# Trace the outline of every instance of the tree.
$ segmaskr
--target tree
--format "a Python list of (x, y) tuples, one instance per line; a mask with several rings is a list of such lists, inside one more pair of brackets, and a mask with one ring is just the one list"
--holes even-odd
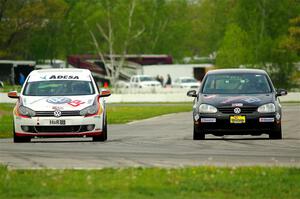
[[(144, 26), (136, 30), (134, 22), (134, 16), (137, 4), (136, 5), (136, 0), (130, 0), (129, 2), (119, 1), (113, 3), (107, 0), (100, 5), (100, 6), (104, 12), (99, 14), (102, 14), (102, 20), (105, 19), (105, 22), (97, 21), (95, 25), (96, 25), (99, 34), (102, 38), (100, 41), (107, 43), (105, 46), (100, 44), (99, 40), (92, 30), (89, 31), (98, 54), (104, 64), (105, 69), (107, 75), (110, 80), (111, 84), (114, 86), (119, 77), (124, 65), (125, 59), (125, 55), (127, 55), (129, 47), (132, 41), (138, 38), (144, 31)], [(121, 55), (117, 62), (116, 58), (116, 54)], [(104, 58), (106, 53), (109, 57), (108, 61)]]
[(252, 59), (251, 55), (251, 51), (249, 48), (249, 41), (248, 34), (235, 24), (230, 24), (227, 28), (224, 38), (222, 42), (219, 50), (218, 50), (216, 59), (217, 61), (216, 63), (218, 67), (227, 68), (237, 67), (241, 65), (248, 65), (251, 63)]
[[(42, 1), (20, 0), (0, 0), (0, 58), (27, 58), (31, 57), (28, 46), (28, 42), (30, 41), (31, 37), (35, 32), (44, 28), (49, 21), (49, 16), (46, 14), (52, 14), (55, 10), (60, 8), (59, 0), (46, 0)], [(54, 4), (58, 6), (54, 8), (51, 5)]]
[(288, 32), (289, 32), (288, 36), (282, 39), (280, 47), (296, 53), (300, 58), (300, 16), (297, 16), (289, 21), (290, 25)]

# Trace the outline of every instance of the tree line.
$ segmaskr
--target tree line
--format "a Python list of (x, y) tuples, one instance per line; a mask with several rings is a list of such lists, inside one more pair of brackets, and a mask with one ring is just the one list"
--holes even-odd
[(277, 86), (288, 87), (295, 87), (296, 64), (299, 60), (300, 54), (300, 0), (0, 0), (0, 59), (26, 59), (40, 61), (51, 59), (63, 59), (72, 54), (95, 54), (100, 52), (104, 54), (168, 54), (173, 56), (175, 61), (180, 63), (184, 57), (203, 56), (214, 55), (216, 67), (225, 68), (241, 66), (255, 68), (262, 68), (270, 72), (273, 80)]

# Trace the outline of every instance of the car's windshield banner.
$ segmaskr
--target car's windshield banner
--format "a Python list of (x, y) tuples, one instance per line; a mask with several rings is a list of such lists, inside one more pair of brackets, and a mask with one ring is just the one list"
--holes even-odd
[(77, 80), (86, 81), (90, 81), (90, 77), (89, 76), (85, 74), (85, 75), (77, 73), (50, 73), (48, 74), (43, 74), (32, 76), (31, 75), (28, 81), (30, 82), (41, 81), (61, 80)]

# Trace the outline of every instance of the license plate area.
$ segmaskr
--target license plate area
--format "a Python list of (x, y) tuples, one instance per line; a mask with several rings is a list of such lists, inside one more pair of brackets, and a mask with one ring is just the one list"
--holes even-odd
[(246, 122), (246, 116), (234, 115), (235, 116), (230, 116), (230, 123), (237, 124), (247, 123)]
[(66, 125), (66, 120), (50, 120), (49, 123), (51, 125)]

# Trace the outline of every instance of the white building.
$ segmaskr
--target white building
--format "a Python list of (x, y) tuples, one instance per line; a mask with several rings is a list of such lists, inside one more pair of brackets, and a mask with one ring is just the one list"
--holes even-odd
[(212, 69), (214, 65), (210, 64), (166, 64), (162, 65), (143, 65), (140, 70), (138, 68), (137, 74), (151, 75), (152, 76), (156, 77), (157, 75), (162, 76), (166, 80), (168, 74), (171, 74), (170, 75), (172, 79), (173, 80), (180, 77), (193, 77), (198, 80), (201, 81), (207, 71)]

